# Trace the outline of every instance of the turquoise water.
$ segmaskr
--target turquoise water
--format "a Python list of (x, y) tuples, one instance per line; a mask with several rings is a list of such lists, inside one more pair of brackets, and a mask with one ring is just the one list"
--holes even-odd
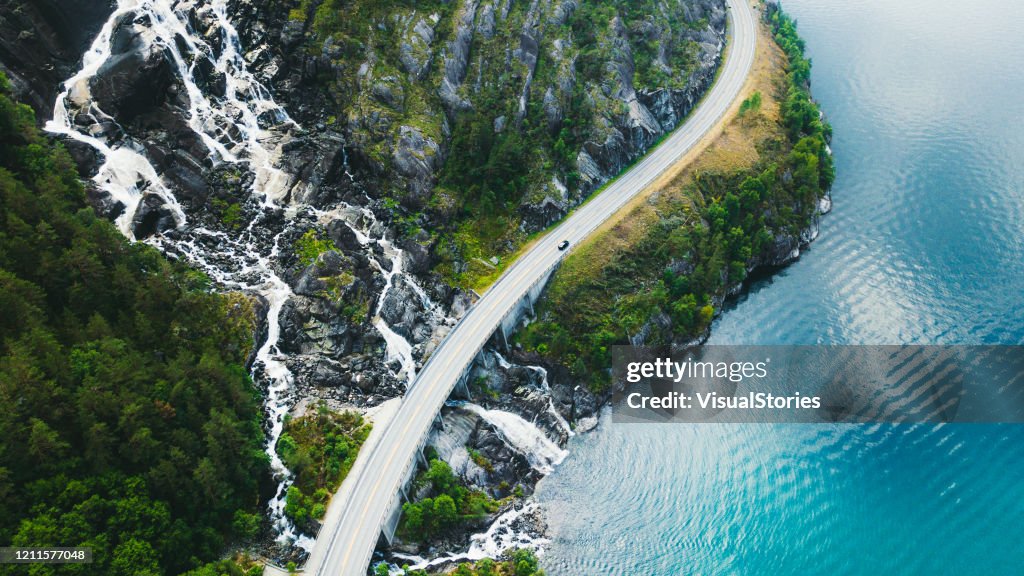
[[(814, 64), (814, 90), (835, 127), (836, 178), (833, 213), (822, 220), (821, 237), (796, 265), (757, 283), (716, 322), (712, 343), (763, 344), (1024, 343), (1024, 57), (1024, 3), (1000, 1), (786, 0), (784, 7), (797, 18)], [(599, 574), (1024, 574), (1024, 425), (873, 426), (731, 425), (618, 425), (605, 421), (597, 432), (572, 440), (570, 457), (538, 488), (538, 499), (546, 509), (552, 541), (542, 558), (550, 575)]]

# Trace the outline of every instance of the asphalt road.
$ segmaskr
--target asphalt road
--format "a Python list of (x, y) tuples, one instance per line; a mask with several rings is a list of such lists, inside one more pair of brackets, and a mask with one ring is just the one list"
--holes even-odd
[(323, 525), (304, 572), (318, 576), (364, 576), (392, 501), (407, 477), (418, 447), (429, 431), (435, 416), (449, 396), (457, 380), (506, 314), (566, 253), (558, 250), (557, 245), (565, 239), (575, 246), (683, 156), (713, 128), (738, 97), (753, 64), (757, 40), (756, 15), (746, 0), (727, 0), (731, 12), (729, 52), (716, 84), (695, 111), (660, 146), (622, 175), (599, 195), (573, 213), (560, 225), (519, 258), (483, 296), (435, 351), (421, 371), (372, 453), (359, 454), (365, 460), (338, 520)]

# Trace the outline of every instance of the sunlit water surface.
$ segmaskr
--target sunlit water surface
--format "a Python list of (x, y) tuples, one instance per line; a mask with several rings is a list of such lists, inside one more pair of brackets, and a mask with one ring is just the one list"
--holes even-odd
[[(833, 213), (822, 220), (820, 240), (794, 266), (757, 283), (716, 322), (712, 344), (1024, 343), (1024, 71), (1024, 3), (1000, 1), (785, 0), (784, 7), (797, 18), (814, 64), (814, 91), (833, 124), (837, 174)], [(605, 421), (597, 432), (573, 439), (569, 458), (539, 485), (538, 497), (547, 514), (552, 540), (542, 559), (550, 575), (617, 574), (1024, 574), (1024, 425), (841, 426), (755, 425), (618, 425)]]

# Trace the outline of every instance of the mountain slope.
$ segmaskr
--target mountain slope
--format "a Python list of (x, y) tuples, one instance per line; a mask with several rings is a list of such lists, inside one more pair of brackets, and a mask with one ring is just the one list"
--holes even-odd
[[(254, 47), (255, 63), (272, 76), (280, 94), (301, 124), (343, 137), (348, 171), (366, 194), (382, 202), (406, 234), (432, 250), (431, 266), (456, 285), (473, 286), (495, 275), (486, 260), (505, 257), (529, 235), (553, 223), (667, 132), (688, 112), (710, 84), (719, 63), (725, 24), (724, 3), (712, 0), (578, 3), (574, 0), (424, 2), (315, 0), (287, 3), (256, 1), (239, 7), (241, 28)], [(339, 181), (343, 195), (349, 183)]]

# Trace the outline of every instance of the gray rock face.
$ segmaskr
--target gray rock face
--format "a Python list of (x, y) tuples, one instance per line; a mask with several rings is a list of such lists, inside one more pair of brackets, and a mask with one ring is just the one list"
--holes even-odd
[(778, 234), (775, 237), (771, 247), (769, 248), (768, 255), (765, 264), (771, 266), (780, 266), (794, 259), (799, 253), (800, 243), (799, 239), (788, 235)]
[(397, 172), (407, 179), (407, 188), (408, 196), (405, 201), (412, 205), (420, 206), (427, 200), (436, 180), (435, 174), (439, 170), (441, 163), (440, 149), (438, 144), (414, 127), (402, 126), (400, 130), (401, 135), (393, 154), (394, 166)]
[(550, 24), (555, 27), (559, 27), (566, 24), (570, 16), (578, 7), (578, 2), (575, 0), (563, 0), (555, 6), (549, 19)]
[[(604, 78), (591, 80), (595, 65), (588, 65), (586, 86), (579, 86), (579, 38), (565, 32), (579, 6), (578, 0), (468, 0), (452, 5), (447, 16), (398, 6), (385, 10), (358, 41), (320, 38), (305, 26), (306, 42), (285, 43), (281, 54), (264, 51), (253, 65), (270, 76), (293, 117), (307, 127), (333, 123), (345, 160), (337, 162), (315, 183), (303, 177), (296, 196), (319, 205), (339, 198), (364, 204), (366, 197), (398, 199), (404, 214), (423, 212), (425, 218), (417, 224), (428, 230), (443, 229), (459, 210), (452, 203), (454, 189), (435, 199), (437, 182), (452, 145), (470, 114), (490, 122), (495, 135), (543, 123), (554, 137), (563, 127), (568, 112), (582, 95), (595, 115), (583, 141), (575, 140), (567, 155), (576, 162), (547, 162), (545, 167), (570, 190), (564, 195), (546, 181), (532, 182), (516, 208), (522, 219), (522, 232), (531, 233), (563, 216), (592, 191), (622, 170), (689, 112), (714, 76), (724, 35), (724, 0), (681, 0), (684, 18), (670, 22), (660, 13), (626, 23), (617, 17), (594, 32), (604, 61), (595, 66)], [(658, 65), (669, 78), (670, 44), (693, 41), (704, 43), (686, 86), (654, 90), (635, 86), (639, 41), (657, 46)], [(232, 7), (244, 41), (260, 45), (259, 29), (270, 35), (297, 34), (297, 26), (288, 20), (287, 10), (269, 0), (249, 0)], [(396, 42), (394, 51), (381, 51), (379, 41)], [(454, 270), (465, 270), (470, 263), (454, 261)], [(417, 274), (433, 267), (421, 260)], [(435, 254), (439, 247), (426, 244), (427, 251)], [(706, 28), (692, 27), (695, 22), (707, 22)], [(544, 75), (536, 71), (543, 60)]]
[(495, 14), (493, 5), (489, 3), (482, 6), (477, 17), (477, 33), (481, 35), (484, 39), (489, 40), (495, 35)]
[(703, 42), (696, 66), (683, 88), (637, 89), (633, 85), (635, 56), (632, 52), (631, 38), (638, 37), (655, 41), (659, 44), (658, 65), (667, 69), (667, 44), (672, 30), (660, 28), (649, 21), (643, 22), (628, 30), (619, 18), (612, 19), (608, 38), (614, 58), (608, 64), (609, 75), (602, 87), (604, 95), (625, 104), (625, 113), (607, 119), (601, 133), (604, 138), (587, 141), (577, 155), (577, 170), (583, 185), (582, 195), (597, 187), (618, 173), (663, 134), (675, 128), (696, 104), (710, 86), (718, 67), (724, 42), (726, 14), (723, 4), (712, 0), (682, 3), (688, 22), (709, 21), (705, 29), (684, 28), (680, 35), (685, 39)]
[(533, 0), (524, 20), (519, 39), (519, 47), (513, 52), (513, 56), (525, 66), (527, 71), (519, 99), (516, 120), (519, 124), (526, 115), (526, 107), (536, 68), (540, 49), (540, 31), (538, 26), (540, 15), (539, 10), (540, 0)]
[(416, 80), (422, 80), (429, 69), (432, 54), (431, 47), (434, 40), (434, 27), (424, 18), (418, 18), (411, 30), (401, 44), (399, 48), (399, 59), (404, 69)]
[(444, 76), (438, 92), (450, 115), (454, 115), (457, 111), (471, 108), (471, 104), (459, 95), (458, 90), (465, 78), (468, 67), (470, 47), (473, 37), (473, 28), (477, 7), (477, 0), (469, 0), (463, 5), (459, 15), (454, 39), (448, 45), (446, 54), (444, 58)]
[(404, 256), (404, 269), (410, 273), (417, 275), (423, 275), (429, 272), (433, 263), (431, 255), (428, 248), (429, 236), (427, 232), (423, 231), (416, 237), (403, 239), (398, 246), (403, 250)]
[(373, 85), (371, 92), (375, 98), (383, 104), (399, 110), (404, 106), (404, 95), (402, 87), (394, 77), (386, 77), (381, 79)]
[(563, 119), (563, 113), (558, 98), (555, 96), (554, 87), (548, 87), (544, 94), (543, 103), (543, 107), (549, 130), (554, 131), (561, 123)]
[[(428, 207), (453, 136), (464, 114), (481, 112), (496, 134), (521, 129), (525, 121), (557, 134), (578, 91), (576, 38), (564, 31), (579, 2), (572, 0), (537, 0), (516, 4), (509, 0), (460, 1), (450, 22), (442, 23), (427, 12), (398, 10), (375, 23), (375, 30), (387, 31), (398, 44), (387, 55), (374, 44), (355, 60), (353, 38), (313, 38), (309, 24), (289, 19), (287, 6), (271, 0), (248, 0), (231, 3), (232, 18), (243, 37), (249, 63), (303, 127), (285, 147), (278, 165), (298, 182), (281, 203), (308, 204), (320, 210), (297, 214), (262, 207), (248, 198), (253, 176), (212, 162), (184, 122), (189, 102), (166, 51), (146, 40), (146, 29), (127, 16), (117, 25), (113, 57), (89, 88), (97, 104), (119, 121), (94, 124), (116, 141), (121, 125), (136, 138), (197, 223), (230, 236), (233, 230), (212, 207), (214, 199), (240, 208), (245, 222), (262, 217), (253, 239), (264, 250), (277, 240), (280, 250), (273, 267), (294, 292), (279, 314), (281, 337), (278, 344), (300, 390), (361, 406), (402, 394), (404, 387), (387, 364), (386, 343), (372, 324), (386, 274), (394, 265), (379, 246), (362, 244), (371, 217), (351, 226), (323, 215), (345, 203), (373, 208), (381, 222), (369, 235), (393, 239), (403, 251), (404, 271), (417, 275), (433, 301), (457, 318), (471, 306), (472, 295), (444, 287), (434, 276), (429, 233), (405, 238), (388, 219), (397, 211), (379, 200), (399, 197), (407, 211), (397, 210), (400, 218)], [(634, 87), (633, 34), (654, 41), (667, 32), (651, 24), (629, 29), (619, 20), (600, 32), (613, 47), (611, 59), (601, 63), (606, 77), (583, 92), (587, 98), (606, 98), (589, 141), (574, 144), (581, 184), (569, 191), (567, 173), (553, 172), (534, 188), (520, 210), (526, 232), (542, 228), (562, 216), (590, 190), (620, 170), (688, 112), (715, 71), (725, 14), (716, 12), (717, 0), (686, 0), (693, 3), (693, 21), (708, 17), (709, 29), (690, 32), (704, 46), (700, 69), (684, 89), (645, 92)], [(560, 416), (574, 422), (593, 415), (602, 400), (573, 385), (571, 376), (550, 366), (550, 387), (539, 370), (522, 365), (506, 367), (492, 355), (475, 371), (499, 397), (478, 397), (478, 402), (523, 416), (560, 444), (568, 435)], [(537, 473), (491, 427), (476, 417), (460, 447), (471, 446), (494, 465), (490, 471), (467, 458), (462, 474), (500, 496), (499, 483), (531, 485)], [(413, 345), (416, 358), (429, 352), (443, 326), (408, 280), (398, 275), (380, 306), (380, 317)], [(136, 212), (133, 228), (139, 236), (162, 231), (172, 234), (173, 218), (158, 196), (149, 194)], [(309, 265), (299, 264), (293, 247), (306, 230), (315, 228), (334, 246)], [(225, 92), (225, 80), (203, 55), (195, 55), (196, 82), (213, 98)], [(191, 27), (212, 38), (218, 33), (201, 12), (189, 12)], [(434, 231), (445, 224), (427, 210), (412, 225)], [(106, 214), (114, 215), (124, 208), (97, 198)], [(488, 102), (491, 94), (501, 94), (501, 102)]]
[(90, 84), (90, 90), (95, 101), (105, 112), (121, 121), (130, 122), (140, 115), (151, 111), (162, 104), (168, 96), (168, 91), (175, 82), (174, 64), (169, 51), (148, 40), (148, 29), (134, 24), (134, 14), (128, 12), (121, 19), (114, 31), (111, 42), (112, 56), (100, 69)]
[(74, 73), (82, 55), (113, 10), (116, 3), (109, 0), (80, 0), (73, 2), (61, 0), (4, 0), (0, 5), (0, 67), (10, 79), (17, 99), (26, 103), (34, 109), (37, 121), (41, 124), (52, 116), (54, 102), (62, 82)]

